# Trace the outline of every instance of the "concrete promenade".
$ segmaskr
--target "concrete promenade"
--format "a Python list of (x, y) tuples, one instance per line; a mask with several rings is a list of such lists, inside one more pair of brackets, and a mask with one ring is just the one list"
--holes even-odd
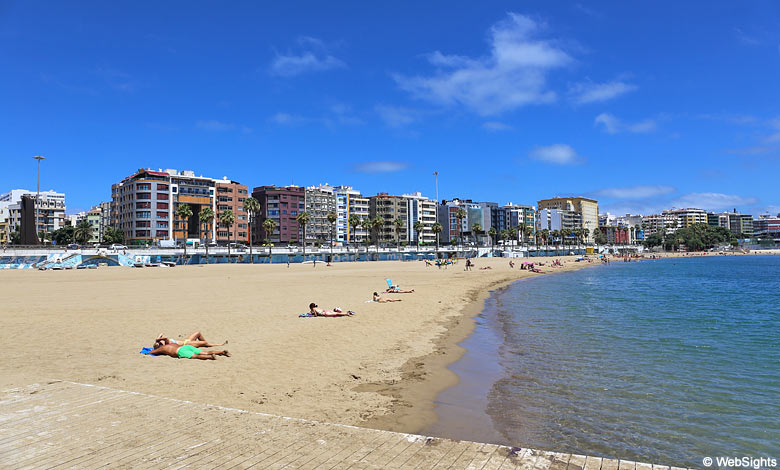
[(462, 441), (434, 438), (277, 416), (204, 404), (208, 399), (208, 387), (190, 402), (61, 380), (0, 392), (0, 469), (106, 468), (115, 469), (153, 468), (288, 469), (451, 469), (498, 470), (516, 469), (563, 470), (678, 470), (670, 467)]

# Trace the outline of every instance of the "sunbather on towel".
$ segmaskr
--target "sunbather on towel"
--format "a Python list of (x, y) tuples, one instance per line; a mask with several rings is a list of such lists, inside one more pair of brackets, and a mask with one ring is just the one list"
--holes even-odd
[(330, 310), (324, 310), (319, 308), (316, 304), (312, 302), (309, 305), (310, 310), (310, 314), (314, 316), (330, 317), (334, 317), (351, 316), (355, 314), (351, 311), (344, 313), (340, 311)]
[(230, 353), (226, 350), (222, 350), (218, 351), (214, 350), (205, 352), (188, 344), (186, 345), (180, 345), (170, 343), (172, 344), (166, 344), (156, 348), (149, 353), (151, 355), (166, 355), (175, 358), (200, 359), (203, 360), (215, 360), (217, 356), (222, 356), (231, 357)]
[(165, 336), (161, 333), (155, 341), (154, 348), (167, 344), (190, 345), (196, 348), (209, 347), (215, 347), (224, 345), (228, 343), (227, 341), (221, 344), (212, 343), (207, 341), (203, 336), (199, 330), (183, 340), (175, 340)]
[(402, 301), (402, 299), (394, 299), (385, 297), (381, 297), (377, 292), (373, 292), (373, 301), (376, 302), (382, 303), (391, 302), (395, 302)]
[(385, 290), (385, 293), (415, 293), (414, 289), (408, 290), (401, 290), (400, 288), (396, 287), (392, 287)]

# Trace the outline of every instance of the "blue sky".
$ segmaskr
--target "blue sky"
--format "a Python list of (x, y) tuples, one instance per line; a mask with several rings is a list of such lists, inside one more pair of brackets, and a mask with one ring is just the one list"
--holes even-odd
[(349, 184), (366, 194), (420, 191), (434, 198), (434, 171), (439, 171), (439, 198), (464, 197), (498, 202), (531, 203), (556, 195), (588, 195), (599, 199), (603, 211), (650, 213), (674, 206), (780, 213), (780, 197), (776, 191), (780, 159), (780, 3), (771, 0), (686, 2), (443, 2), (231, 2), (17, 2), (0, 0), (0, 190), (35, 187), (35, 154), (44, 154), (42, 188), (66, 192), (70, 213), (110, 198), (110, 185), (141, 167), (190, 169), (212, 177), (228, 176), (252, 187), (267, 184)]

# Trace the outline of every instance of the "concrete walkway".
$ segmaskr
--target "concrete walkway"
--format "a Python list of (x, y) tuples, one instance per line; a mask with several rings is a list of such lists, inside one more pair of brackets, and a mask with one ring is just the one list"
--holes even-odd
[(462, 469), (485, 470), (527, 469), (576, 470), (670, 470), (669, 467), (463, 441), (457, 441), (282, 417), (71, 382), (53, 381), (0, 392), (0, 469), (34, 469), (67, 468), (90, 469), (180, 468), (259, 469)]

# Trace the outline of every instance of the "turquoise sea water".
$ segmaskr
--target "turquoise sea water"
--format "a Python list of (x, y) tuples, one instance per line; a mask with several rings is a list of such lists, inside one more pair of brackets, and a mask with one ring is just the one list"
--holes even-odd
[(496, 432), (506, 444), (672, 465), (702, 467), (703, 456), (774, 457), (780, 461), (780, 256), (746, 256), (663, 260), (613, 264), (557, 275), (542, 276), (514, 284), (489, 298), (474, 335), (464, 343), (470, 352), (452, 368), (461, 376), (461, 384), (441, 394), (439, 412), (443, 423), (459, 421), (448, 414), (482, 414), (482, 424), (474, 416), (459, 419), (465, 430), (455, 437), (488, 441)]

